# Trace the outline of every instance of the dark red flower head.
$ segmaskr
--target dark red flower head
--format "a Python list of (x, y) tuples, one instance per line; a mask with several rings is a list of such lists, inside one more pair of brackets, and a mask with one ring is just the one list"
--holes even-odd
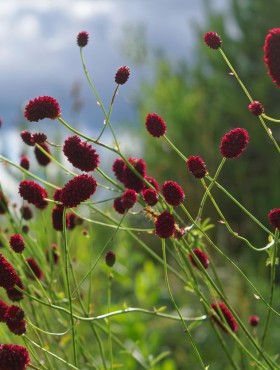
[(34, 146), (35, 144), (33, 137), (33, 136), (29, 131), (25, 130), (23, 130), (20, 135), (24, 143), (30, 146)]
[(43, 199), (48, 197), (47, 191), (38, 184), (32, 181), (26, 180), (24, 180), (20, 182), (19, 189), (19, 193), (23, 199), (24, 199), (30, 203), (41, 209), (45, 207), (48, 204)]
[(151, 188), (148, 188), (142, 191), (142, 196), (144, 200), (149, 206), (153, 206), (157, 204), (159, 196), (159, 194), (155, 190)]
[(34, 99), (35, 100), (30, 100), (28, 104), (26, 105), (24, 115), (27, 120), (31, 122), (37, 122), (40, 120), (45, 119), (43, 118), (55, 119), (61, 116), (60, 107), (57, 101), (53, 97), (47, 96), (41, 96)]
[(126, 209), (123, 204), (122, 199), (122, 197), (118, 197), (114, 199), (113, 206), (117, 213), (118, 212), (120, 214), (125, 214), (126, 210)]
[(116, 177), (119, 181), (123, 182), (123, 174), (125, 163), (122, 158), (117, 158), (113, 163), (112, 167), (112, 171), (113, 171)]
[[(51, 161), (51, 159), (44, 153), (40, 150), (38, 146), (37, 145), (34, 149), (34, 153), (36, 158), (38, 162), (41, 166), (47, 166)], [(51, 154), (48, 144), (44, 142), (43, 141), (40, 145), (44, 151), (45, 150), (48, 154)]]
[[(220, 319), (215, 315), (216, 316), (213, 315), (212, 317), (215, 323), (216, 323), (227, 333), (228, 333), (228, 329), (227, 327), (228, 325), (232, 332), (236, 332), (238, 330), (238, 326), (236, 321), (234, 317), (230, 311), (223, 302), (216, 302), (211, 304), (211, 307), (216, 313), (220, 318)], [(225, 323), (226, 321), (227, 325)]]
[(28, 351), (23, 347), (18, 345), (12, 344), (0, 344), (0, 369), (7, 370), (25, 370), (29, 364), (30, 360)]
[(280, 230), (280, 208), (275, 208), (271, 210), (268, 215), (269, 220), (272, 226), (279, 230)]
[(78, 33), (77, 38), (77, 43), (79, 47), (85, 47), (88, 43), (89, 36), (88, 32), (84, 31), (82, 31)]
[(10, 331), (11, 332), (16, 335), (22, 335), (26, 333), (27, 324), (24, 320), (19, 322), (7, 321), (6, 323)]
[[(158, 183), (154, 178), (147, 175), (145, 176), (145, 180), (151, 184), (155, 189), (158, 193), (160, 190), (160, 188)], [(145, 183), (145, 189), (148, 188), (149, 188)]]
[(5, 316), (6, 312), (8, 308), (8, 306), (4, 301), (0, 300), (0, 322), (4, 322), (6, 321)]
[[(138, 193), (142, 191), (145, 187), (145, 183), (125, 164), (123, 170), (123, 183), (126, 188), (135, 190)], [(146, 164), (144, 160), (142, 159), (134, 158), (130, 157), (132, 158), (128, 158), (128, 161), (141, 176), (144, 177), (146, 176)]]
[(256, 116), (258, 116), (264, 113), (264, 109), (263, 105), (259, 102), (257, 101), (255, 101), (251, 103), (248, 107), (252, 114)]
[(85, 142), (82, 142), (78, 136), (73, 136), (67, 138), (64, 143), (63, 149), (62, 149), (65, 155), (71, 164), (75, 167), (81, 170), (86, 172), (93, 171), (98, 167), (99, 163), (99, 156), (96, 152), (96, 150), (92, 148), (93, 147)]
[[(209, 262), (208, 256), (201, 250), (197, 248), (196, 248), (192, 250), (192, 251), (205, 269), (208, 268)], [(200, 267), (197, 262), (192, 255), (193, 254), (189, 254), (188, 256), (190, 260), (190, 261), (194, 267), (199, 268), (201, 268)]]
[(61, 201), (66, 208), (70, 208), (78, 206), (82, 202), (86, 201), (89, 197), (95, 193), (97, 185), (96, 181), (93, 177), (86, 174), (81, 175), (77, 176), (72, 179), (62, 188), (61, 193)]
[(129, 67), (125, 66), (121, 66), (117, 71), (115, 77), (115, 82), (120, 85), (122, 85), (126, 83), (128, 79), (130, 74), (130, 70)]
[(112, 267), (115, 263), (116, 259), (116, 256), (114, 252), (112, 251), (108, 251), (105, 256), (105, 262), (108, 267)]
[(63, 231), (63, 207), (54, 207), (52, 211), (52, 220), (53, 228), (58, 231)]
[(173, 206), (179, 206), (181, 202), (183, 202), (185, 195), (183, 190), (176, 182), (172, 181), (166, 181), (162, 186), (162, 192), (165, 199), (167, 203)]
[(34, 143), (40, 144), (44, 143), (47, 139), (47, 135), (43, 133), (35, 133), (33, 134), (32, 135), (32, 136)]
[(122, 203), (123, 203), (123, 207), (127, 210), (130, 208), (132, 208), (136, 203), (138, 199), (138, 197), (136, 191), (132, 189), (129, 189), (125, 191), (121, 197)]
[(23, 290), (25, 289), (22, 282), (19, 278), (17, 283), (12, 288), (8, 289), (6, 289), (6, 292), (9, 299), (14, 302), (22, 300), (24, 297), (23, 293), (17, 290), (16, 287), (18, 287)]
[(268, 68), (268, 73), (271, 77), (274, 83), (278, 85), (279, 88), (280, 86), (280, 28), (273, 28), (275, 29), (271, 29), (265, 39), (264, 50), (264, 59), (265, 63)]
[(222, 43), (222, 41), (219, 35), (215, 32), (207, 32), (204, 36), (204, 40), (206, 45), (211, 48), (213, 49), (217, 49), (221, 47)]
[(0, 287), (2, 287), (6, 289), (9, 289), (13, 287), (18, 282), (19, 278), (16, 272), (12, 266), (5, 258), (1, 253), (0, 255)]
[(22, 236), (18, 234), (15, 234), (10, 237), (9, 243), (12, 249), (17, 253), (21, 253), (25, 249), (25, 245), (24, 240)]
[(164, 211), (158, 216), (156, 221), (155, 224), (155, 233), (158, 237), (163, 238), (165, 239), (170, 237), (174, 234), (175, 230), (175, 221), (173, 215), (166, 211)]
[(187, 161), (187, 167), (188, 169), (192, 174), (195, 178), (202, 178), (208, 173), (204, 162), (201, 157), (197, 156), (190, 156)]
[(20, 212), (21, 214), (23, 219), (26, 220), (30, 220), (33, 216), (32, 210), (31, 210), (29, 206), (23, 206), (20, 208)]
[(28, 171), (30, 166), (30, 162), (28, 158), (26, 156), (22, 156), (20, 160), (20, 166), (27, 170)]
[(15, 322), (19, 322), (23, 320), (24, 318), (24, 311), (19, 307), (15, 305), (12, 305), (8, 307), (5, 314), (5, 321)]
[(166, 133), (166, 125), (164, 121), (159, 115), (155, 114), (148, 114), (146, 118), (146, 122), (145, 123), (147, 130), (153, 137), (157, 137), (158, 138), (162, 136)]
[(254, 327), (258, 326), (259, 322), (259, 317), (254, 315), (255, 316), (250, 316), (248, 322), (249, 320), (249, 324), (253, 327)]
[(241, 128), (236, 128), (227, 133), (221, 140), (220, 151), (223, 157), (228, 158), (235, 158), (240, 156), (246, 148), (246, 147), (249, 142), (249, 137), (248, 133), (245, 129)]
[(26, 260), (29, 266), (33, 273), (32, 275), (30, 272), (29, 277), (33, 279), (34, 278), (33, 274), (38, 278), (36, 279), (42, 280), (43, 278), (43, 273), (39, 266), (35, 260), (34, 258), (30, 257), (26, 259)]

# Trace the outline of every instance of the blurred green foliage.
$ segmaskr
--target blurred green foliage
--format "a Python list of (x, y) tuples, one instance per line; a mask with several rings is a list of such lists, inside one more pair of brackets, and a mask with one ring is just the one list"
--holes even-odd
[[(277, 161), (277, 152), (258, 119), (248, 111), (249, 101), (234, 77), (229, 75), (229, 69), (218, 51), (210, 49), (204, 44), (203, 35), (208, 31), (216, 31), (223, 40), (222, 48), (254, 99), (263, 102), (267, 115), (279, 117), (279, 89), (267, 74), (267, 69), (263, 60), (263, 46), (265, 37), (269, 29), (279, 26), (280, 3), (276, 0), (271, 1), (269, 7), (261, 0), (228, 0), (229, 10), (225, 13), (211, 7), (211, 1), (204, 0), (206, 16), (202, 26), (196, 26), (196, 46), (193, 54), (194, 66), (180, 60), (176, 65), (160, 54), (154, 60), (154, 79), (143, 82), (137, 103), (139, 108), (140, 119), (143, 127), (147, 113), (154, 112), (162, 116), (167, 124), (167, 135), (186, 156), (198, 155), (203, 158), (212, 177), (221, 159), (219, 147), (222, 136), (233, 128), (244, 127), (250, 134), (250, 143), (247, 149), (239, 159), (228, 160), (218, 180), (225, 187), (258, 218), (268, 226), (267, 214), (270, 210), (279, 204), (279, 165)], [(163, 141), (152, 138), (146, 139), (145, 134), (145, 158), (149, 167), (154, 169), (153, 176), (161, 182), (172, 179), (179, 182), (186, 192), (186, 201), (190, 210), (195, 213), (201, 198), (201, 185), (187, 173), (186, 166), (178, 157)], [(236, 231), (241, 234), (252, 235), (254, 242), (260, 246), (266, 242), (264, 235), (220, 192), (214, 191), (215, 198)], [(275, 138), (279, 141), (280, 133), (279, 125), (269, 122), (268, 126), (272, 129)], [(208, 203), (204, 214), (217, 221), (214, 208)]]

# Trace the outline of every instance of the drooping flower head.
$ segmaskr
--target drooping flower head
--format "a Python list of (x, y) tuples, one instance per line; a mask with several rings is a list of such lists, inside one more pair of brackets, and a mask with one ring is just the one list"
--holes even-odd
[(21, 253), (25, 249), (25, 245), (24, 240), (22, 236), (18, 234), (15, 234), (10, 237), (9, 243), (12, 249), (17, 253)]
[[(36, 158), (38, 162), (41, 166), (47, 166), (51, 161), (51, 160), (46, 154), (42, 152), (38, 146), (37, 145), (34, 149), (34, 153)], [(39, 144), (42, 148), (44, 150), (49, 154), (51, 154), (48, 144), (45, 142), (43, 142)]]
[(88, 43), (89, 36), (88, 32), (84, 31), (82, 31), (78, 33), (77, 38), (77, 43), (79, 47), (85, 47)]
[(121, 66), (117, 71), (115, 77), (115, 81), (118, 85), (122, 85), (126, 83), (128, 79), (130, 74), (130, 70), (129, 67), (125, 66)]
[(19, 345), (11, 344), (0, 344), (0, 369), (7, 370), (25, 370), (29, 364), (30, 360), (29, 354), (26, 348), (23, 347)]
[(167, 203), (173, 206), (179, 206), (183, 201), (185, 197), (184, 191), (183, 190), (176, 182), (172, 181), (166, 181), (162, 186), (162, 192), (165, 199)]
[(86, 174), (81, 175), (77, 176), (72, 179), (62, 188), (61, 193), (61, 201), (66, 208), (70, 208), (78, 206), (80, 203), (85, 201), (90, 198), (90, 196), (94, 194), (96, 190), (97, 184), (95, 179), (91, 176)]
[(148, 114), (146, 118), (145, 124), (146, 126), (147, 131), (154, 137), (158, 138), (162, 136), (166, 133), (166, 125), (163, 119), (159, 115), (155, 114)]
[(201, 157), (197, 156), (190, 156), (187, 161), (187, 167), (190, 173), (196, 178), (202, 178), (208, 173), (204, 162)]
[(36, 207), (41, 209), (43, 208), (47, 205), (44, 199), (48, 197), (47, 191), (38, 184), (33, 181), (25, 180), (24, 180), (20, 182), (19, 189), (19, 193), (23, 199), (24, 199), (30, 203), (35, 205)]
[(271, 210), (268, 215), (269, 220), (272, 226), (279, 230), (280, 230), (280, 208), (275, 208)]
[(173, 215), (166, 211), (163, 211), (157, 218), (155, 224), (155, 233), (158, 237), (163, 238), (165, 239), (170, 237), (174, 234), (175, 230), (175, 221)]
[(115, 198), (113, 204), (113, 206), (116, 212), (118, 212), (120, 214), (125, 214), (126, 210), (126, 209), (123, 204), (121, 195), (120, 197)]
[(271, 29), (265, 39), (264, 50), (264, 59), (265, 63), (268, 68), (268, 73), (271, 77), (274, 83), (278, 85), (279, 88), (280, 86), (280, 28), (273, 28), (275, 29)]
[(245, 129), (241, 128), (236, 128), (227, 133), (221, 140), (220, 151), (223, 157), (228, 158), (235, 158), (240, 156), (246, 148), (246, 147), (249, 142), (249, 137), (248, 133)]
[(35, 100), (30, 100), (28, 104), (26, 105), (24, 115), (27, 120), (31, 122), (37, 122), (40, 120), (47, 118), (51, 119), (55, 119), (61, 116), (60, 106), (59, 105), (57, 101), (57, 100), (52, 97), (48, 96), (41, 96), (34, 99)]
[(264, 109), (263, 105), (259, 102), (257, 101), (255, 101), (251, 103), (248, 107), (252, 114), (256, 116), (258, 116), (264, 113)]
[(33, 273), (37, 278), (37, 279), (42, 280), (43, 278), (43, 272), (37, 263), (34, 258), (30, 257), (26, 259), (26, 260), (31, 270), (32, 270), (33, 274), (32, 275), (30, 272), (28, 276), (33, 279), (34, 279)]
[[(217, 316), (215, 315), (216, 316), (213, 315), (212, 317), (215, 323), (216, 323), (227, 333), (228, 333), (228, 329), (225, 323), (223, 322), (225, 321), (231, 330), (232, 332), (236, 332), (238, 330), (238, 326), (236, 321), (234, 317), (230, 311), (227, 307), (223, 302), (216, 302), (211, 304), (211, 308), (216, 312)], [(220, 317), (218, 319), (217, 315), (218, 316)]]
[(0, 287), (2, 287), (6, 289), (9, 289), (13, 287), (18, 282), (19, 278), (16, 272), (12, 266), (5, 258), (1, 253), (0, 255)]
[(222, 41), (219, 35), (215, 32), (207, 32), (204, 36), (204, 41), (205, 43), (209, 48), (216, 49), (220, 48), (222, 44)]
[[(192, 250), (192, 251), (200, 262), (205, 269), (207, 269), (209, 265), (209, 261), (208, 257), (201, 249), (197, 248), (196, 248)], [(189, 254), (188, 256), (190, 260), (190, 261), (194, 267), (199, 268), (201, 268), (200, 267), (197, 262), (194, 258), (192, 254)]]
[(79, 137), (75, 135), (67, 138), (64, 143), (63, 149), (62, 149), (65, 155), (71, 164), (75, 167), (81, 170), (86, 172), (93, 171), (98, 167), (99, 163), (99, 156), (96, 152), (96, 150), (92, 148), (92, 146), (86, 143), (81, 141)]
[(52, 224), (54, 229), (58, 231), (63, 231), (63, 207), (54, 207), (52, 211)]

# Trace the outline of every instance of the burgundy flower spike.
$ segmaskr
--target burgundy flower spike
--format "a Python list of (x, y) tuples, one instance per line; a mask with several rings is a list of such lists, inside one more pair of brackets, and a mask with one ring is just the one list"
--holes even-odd
[(222, 322), (226, 320), (227, 325), (228, 325), (232, 332), (236, 332), (238, 330), (238, 326), (236, 321), (234, 317), (230, 311), (223, 302), (220, 302), (216, 303), (216, 302), (211, 304), (211, 308), (216, 312), (216, 314), (221, 318), (219, 319), (213, 315), (212, 317), (215, 323), (216, 323), (227, 333), (228, 333), (228, 329), (224, 323)]
[(156, 114), (148, 114), (146, 118), (146, 122), (145, 123), (147, 130), (153, 137), (157, 137), (158, 138), (162, 136), (166, 133), (166, 125), (164, 121), (161, 117)]
[(30, 360), (28, 351), (23, 347), (19, 345), (11, 344), (0, 344), (0, 369), (11, 370), (25, 370), (29, 364)]
[(117, 71), (115, 77), (115, 82), (120, 85), (122, 85), (126, 83), (130, 75), (130, 71), (129, 67), (125, 66), (121, 66)]
[(258, 116), (264, 113), (264, 109), (263, 105), (259, 102), (257, 101), (255, 101), (251, 103), (248, 107), (252, 114), (256, 116)]
[(40, 97), (33, 99), (35, 100), (30, 100), (28, 104), (26, 105), (24, 115), (27, 120), (31, 122), (37, 122), (40, 120), (47, 118), (51, 119), (55, 119), (61, 116), (60, 107), (57, 101), (53, 97), (47, 96), (40, 96)]
[(47, 204), (47, 202), (43, 199), (48, 197), (47, 191), (38, 184), (32, 181), (26, 180), (24, 180), (20, 182), (19, 189), (19, 193), (23, 199), (27, 200), (30, 203), (41, 209), (44, 208)]
[(85, 142), (82, 142), (78, 136), (73, 136), (67, 138), (64, 143), (63, 149), (62, 149), (65, 155), (71, 164), (75, 167), (83, 171), (87, 172), (95, 170), (98, 166), (99, 162), (99, 156), (96, 152), (96, 150), (92, 148), (93, 147)]
[(185, 195), (183, 190), (176, 182), (172, 181), (166, 181), (162, 186), (162, 192), (165, 199), (167, 203), (173, 206), (179, 206), (181, 202), (183, 202)]
[(207, 32), (204, 36), (204, 40), (206, 45), (210, 48), (213, 49), (217, 49), (221, 47), (222, 43), (222, 41), (219, 35), (215, 32)]
[(61, 190), (61, 198), (60, 196), (61, 201), (65, 207), (70, 208), (78, 206), (82, 202), (86, 201), (89, 197), (95, 193), (97, 185), (96, 181), (93, 177), (86, 174), (84, 174), (75, 177), (68, 182)]
[(268, 215), (269, 220), (272, 226), (279, 230), (280, 230), (280, 208), (275, 208), (271, 210)]
[[(192, 250), (192, 251), (200, 262), (201, 262), (202, 266), (206, 269), (208, 268), (209, 262), (208, 256), (201, 250), (197, 248), (196, 248)], [(192, 255), (193, 254), (189, 254), (188, 256), (190, 260), (190, 261), (194, 267), (199, 268), (200, 268), (199, 264), (197, 262)]]
[(170, 237), (174, 234), (175, 230), (175, 221), (173, 215), (166, 211), (164, 211), (158, 216), (156, 221), (155, 224), (155, 233), (158, 237), (163, 238), (165, 239)]
[(271, 29), (265, 39), (264, 50), (264, 59), (265, 63), (268, 68), (268, 73), (271, 77), (274, 83), (278, 85), (279, 88), (280, 86), (280, 28), (273, 28), (275, 29)]
[(192, 174), (195, 178), (202, 178), (208, 173), (206, 169), (206, 166), (201, 157), (197, 156), (190, 156), (188, 160), (187, 161), (187, 167), (188, 169)]
[(220, 147), (220, 151), (223, 157), (228, 158), (235, 158), (240, 156), (246, 148), (246, 147), (249, 142), (249, 137), (248, 133), (245, 129), (241, 128), (236, 128), (227, 133), (222, 139)]
[(84, 31), (83, 31), (79, 32), (79, 33), (77, 37), (77, 43), (79, 47), (85, 47), (88, 43), (89, 36), (88, 32)]

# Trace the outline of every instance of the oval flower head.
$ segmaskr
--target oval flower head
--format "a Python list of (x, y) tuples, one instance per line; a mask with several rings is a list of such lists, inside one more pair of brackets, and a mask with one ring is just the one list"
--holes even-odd
[(227, 133), (221, 140), (220, 151), (223, 157), (228, 158), (235, 158), (240, 156), (246, 148), (246, 147), (249, 142), (249, 137), (248, 133), (245, 129), (241, 128), (236, 128)]
[(66, 208), (70, 208), (78, 206), (82, 202), (86, 201), (92, 195), (95, 193), (97, 185), (96, 180), (92, 176), (85, 174), (74, 177), (62, 188), (60, 197), (61, 201)]
[(28, 367), (30, 360), (29, 354), (26, 348), (23, 347), (19, 345), (13, 344), (0, 344), (0, 369), (13, 370), (24, 370)]
[(61, 116), (61, 113), (59, 104), (55, 98), (48, 96), (41, 96), (29, 101), (25, 108), (24, 116), (28, 121), (33, 122), (37, 122), (40, 120), (45, 119), (43, 118), (55, 119)]
[(280, 28), (273, 28), (275, 29), (271, 29), (265, 39), (264, 50), (264, 59), (265, 63), (268, 68), (268, 73), (271, 77), (274, 83), (278, 85), (279, 88), (280, 86)]

